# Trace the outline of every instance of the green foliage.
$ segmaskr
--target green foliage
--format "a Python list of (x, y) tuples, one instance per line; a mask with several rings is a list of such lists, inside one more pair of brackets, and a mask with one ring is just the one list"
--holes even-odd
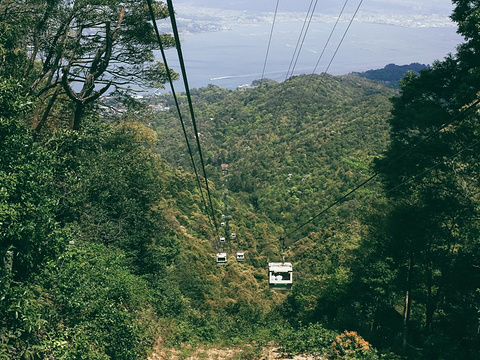
[(23, 92), (22, 89), (23, 85), (19, 81), (12, 79), (0, 78), (0, 118), (10, 118), (21, 115), (30, 110), (31, 106), (31, 102), (28, 96), (18, 95)]
[[(207, 160), (209, 177), (216, 184), (220, 183), (220, 163), (229, 163), (231, 169), (227, 175), (228, 187), (241, 207), (265, 216), (286, 231), (307, 220), (318, 210), (338, 197), (367, 176), (369, 165), (376, 154), (385, 149), (388, 127), (385, 122), (390, 106), (387, 97), (393, 93), (382, 86), (354, 76), (333, 78), (328, 76), (300, 76), (281, 84), (268, 84), (249, 91), (236, 91), (228, 93), (212, 86), (197, 91), (194, 95), (199, 130), (202, 135), (202, 145), (205, 153), (209, 155)], [(190, 162), (174, 111), (157, 113), (156, 129), (165, 140), (159, 150), (169, 162), (190, 170)], [(217, 102), (209, 103), (213, 93), (218, 94)], [(316, 227), (305, 227), (303, 234), (307, 234)], [(243, 210), (234, 216), (238, 219), (243, 217)]]
[(168, 192), (168, 178), (164, 175), (165, 165), (151, 150), (157, 139), (148, 129), (137, 123), (127, 122), (119, 125), (109, 126), (91, 124), (82, 134), (59, 133), (47, 143), (50, 148), (55, 148), (63, 157), (59, 166), (69, 169), (59, 174), (58, 182), (69, 194), (61, 205), (61, 222), (72, 223), (81, 230), (80, 236), (86, 240), (115, 246), (127, 252), (132, 262), (139, 272), (153, 274), (164, 270), (178, 252), (176, 239), (165, 218), (162, 193)]
[(367, 78), (372, 80), (379, 81), (395, 88), (399, 88), (400, 80), (404, 77), (407, 72), (412, 71), (417, 74), (421, 71), (427, 69), (428, 67), (427, 65), (416, 63), (412, 63), (408, 65), (400, 65), (390, 64), (386, 65), (383, 69), (370, 70), (359, 73), (355, 73), (359, 76)]
[(281, 350), (289, 356), (305, 354), (312, 355), (319, 358), (327, 357), (330, 359), (335, 359), (378, 360), (382, 359), (389, 360), (400, 360), (401, 357), (389, 352), (381, 353), (376, 350), (366, 341), (354, 331), (345, 331), (341, 334), (338, 334), (334, 331), (325, 328), (321, 325), (317, 323), (298, 327), (288, 327), (283, 326), (272, 330), (272, 338), (276, 339), (281, 346)]
[(17, 24), (12, 24), (9, 18), (9, 12), (5, 10), (0, 18), (0, 55), (2, 58), (2, 63), (0, 67), (0, 79), (20, 79), (23, 75), (23, 69), (27, 62), (27, 53), (25, 47), (25, 27)]
[[(68, 359), (75, 358), (92, 358), (99, 357), (120, 359), (136, 359), (140, 355), (148, 352), (154, 340), (155, 332), (152, 315), (149, 304), (151, 294), (148, 284), (127, 270), (125, 259), (122, 253), (110, 250), (100, 245), (84, 247), (80, 244), (75, 246), (55, 263), (51, 263), (42, 277), (51, 301), (49, 324), (58, 324), (47, 330), (50, 334), (43, 342), (45, 356)], [(61, 347), (57, 345), (63, 338), (64, 342)], [(54, 339), (54, 343), (50, 344), (49, 339)]]
[(295, 355), (304, 353), (321, 355), (327, 352), (335, 338), (335, 332), (331, 330), (325, 329), (322, 325), (318, 324), (310, 324), (304, 327), (294, 328), (288, 327), (280, 329), (277, 339), (282, 347), (282, 351), (290, 355)]
[[(170, 196), (168, 183), (175, 180), (151, 149), (157, 138), (143, 127), (129, 122), (118, 126), (92, 126), (84, 133), (59, 132), (45, 144), (34, 142), (30, 132), (14, 119), (0, 118), (0, 139), (5, 151), (0, 161), (1, 211), (0, 326), (0, 353), (4, 359), (30, 359), (50, 356), (61, 359), (135, 359), (148, 353), (157, 334), (157, 312), (170, 314), (181, 307), (180, 293), (175, 291), (175, 286), (163, 279), (179, 249), (174, 231), (167, 226), (168, 207), (161, 204)], [(125, 229), (109, 225), (125, 221)], [(69, 241), (75, 243), (62, 255)], [(92, 226), (102, 231), (92, 235)], [(153, 291), (153, 286), (161, 281), (162, 286)]]
[(30, 285), (26, 284), (22, 287), (14, 287), (6, 300), (11, 303), (4, 314), (2, 325), (17, 324), (10, 329), (1, 329), (7, 335), (1, 339), (1, 348), (7, 359), (21, 359), (53, 357), (57, 359), (137, 359), (139, 355), (147, 355), (156, 336), (155, 317), (149, 305), (151, 293), (147, 283), (133, 274), (127, 269), (124, 257), (120, 252), (110, 250), (100, 245), (88, 245), (76, 244), (55, 261), (51, 261)]
[(12, 270), (15, 279), (21, 281), (37, 271), (46, 260), (55, 258), (67, 243), (66, 233), (59, 225), (55, 217), (58, 206), (58, 199), (54, 180), (52, 162), (53, 154), (34, 143), (31, 135), (17, 120), (0, 118), (0, 141), (4, 150), (0, 159), (0, 232), (1, 236), (0, 245), (0, 257), (3, 265), (3, 260), (7, 251), (13, 251)]
[[(65, 104), (59, 104), (58, 99), (67, 100), (74, 112), (70, 112), (70, 128), (78, 130), (82, 124), (83, 118), (100, 96), (111, 90), (132, 94), (124, 85), (128, 84), (141, 89), (162, 87), (167, 80), (165, 65), (155, 61), (153, 52), (158, 46), (147, 5), (133, 0), (124, 1), (104, 0), (78, 0), (72, 3), (66, 1), (26, 0), (18, 2), (7, 0), (0, 3), (0, 53), (3, 60), (0, 66), (0, 76), (23, 79), (22, 94), (32, 94), (36, 107), (30, 121), (33, 128), (40, 132), (47, 123), (54, 127), (65, 127), (65, 119), (54, 112)], [(167, 10), (163, 3), (153, 1), (154, 12), (158, 20), (168, 17)], [(167, 48), (173, 46), (173, 39), (169, 34), (162, 34), (162, 47)], [(96, 28), (95, 34), (84, 30)], [(178, 76), (171, 70), (174, 79)]]
[[(478, 337), (475, 333), (478, 326), (477, 300), (479, 274), (473, 270), (479, 253), (478, 198), (480, 168), (478, 166), (479, 142), (478, 133), (478, 60), (477, 56), (479, 36), (477, 27), (478, 13), (476, 5), (467, 1), (453, 1), (457, 5), (452, 18), (459, 23), (459, 32), (465, 36), (466, 42), (458, 47), (458, 53), (436, 62), (418, 75), (408, 72), (401, 84), (401, 96), (393, 99), (391, 143), (383, 160), (377, 163), (377, 170), (382, 173), (391, 207), (386, 210), (384, 223), (372, 227), (374, 232), (383, 233), (383, 243), (375, 240), (366, 248), (379, 254), (384, 260), (375, 262), (391, 282), (380, 287), (385, 294), (377, 293), (382, 302), (396, 308), (398, 325), (400, 314), (406, 319), (404, 327), (397, 328), (397, 339), (400, 332), (403, 339), (403, 352), (414, 357), (449, 359), (468, 359), (478, 352)], [(420, 354), (415, 352), (408, 345), (424, 349)], [(372, 266), (367, 266), (369, 273), (374, 270)], [(379, 306), (376, 317), (382, 312)], [(409, 305), (404, 307), (406, 299)]]

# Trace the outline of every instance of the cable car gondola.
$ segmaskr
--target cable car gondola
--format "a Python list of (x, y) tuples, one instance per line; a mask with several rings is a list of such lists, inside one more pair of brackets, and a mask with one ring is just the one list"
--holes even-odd
[(242, 252), (237, 252), (236, 255), (236, 260), (240, 262), (243, 262), (245, 259), (244, 253)]
[(293, 282), (292, 275), (293, 273), (292, 264), (288, 262), (272, 262), (268, 264), (269, 285), (271, 289), (276, 290), (287, 290), (291, 288)]
[(222, 265), (228, 264), (227, 263), (227, 254), (225, 253), (217, 253), (216, 256), (216, 260), (217, 264)]

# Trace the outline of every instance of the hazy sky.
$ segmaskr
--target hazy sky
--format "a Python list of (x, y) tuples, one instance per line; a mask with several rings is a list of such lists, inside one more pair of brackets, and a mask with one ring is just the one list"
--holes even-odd
[[(453, 8), (451, 0), (363, 0), (361, 10), (386, 11), (398, 11), (415, 13), (419, 11), (423, 12), (430, 11), (433, 13), (445, 13), (449, 14)], [(232, 10), (244, 10), (256, 12), (273, 12), (276, 5), (276, 0), (180, 0), (174, 0), (172, 4), (186, 4), (198, 7), (208, 7)], [(279, 5), (279, 11), (289, 11), (306, 12), (312, 0), (280, 0)], [(318, 1), (316, 10), (322, 12), (327, 12), (331, 9), (337, 11), (338, 6), (342, 6), (345, 0), (329, 0), (325, 1)], [(349, 0), (349, 4), (352, 3), (358, 4), (359, 0)]]
[[(299, 58), (295, 73), (312, 73), (315, 63), (319, 64), (317, 72), (325, 71), (335, 75), (381, 68), (390, 63), (401, 65), (417, 62), (430, 64), (435, 60), (444, 58), (448, 53), (454, 52), (461, 39), (456, 32), (456, 25), (448, 18), (454, 7), (450, 0), (364, 0), (350, 29), (349, 22), (361, 0), (348, 0), (344, 14), (330, 40), (329, 34), (346, 0), (325, 0), (318, 1), (314, 17)], [(205, 86), (210, 83), (229, 88), (248, 83), (261, 77), (273, 16), (277, 0), (173, 0), (179, 26), (191, 87)], [(265, 70), (266, 76), (277, 81), (283, 81), (292, 58), (307, 11), (312, 0), (280, 0), (274, 34)], [(169, 21), (165, 19), (163, 31), (170, 31)], [(172, 51), (172, 59), (177, 55)]]

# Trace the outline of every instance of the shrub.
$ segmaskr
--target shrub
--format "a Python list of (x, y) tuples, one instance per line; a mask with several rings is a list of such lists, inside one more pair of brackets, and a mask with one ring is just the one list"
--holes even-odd
[(333, 331), (326, 329), (320, 324), (316, 323), (317, 324), (310, 324), (306, 327), (302, 327), (297, 329), (291, 328), (286, 329), (281, 332), (282, 336), (281, 335), (280, 343), (284, 352), (291, 355), (302, 353), (310, 353), (315, 354), (327, 352), (334, 338), (335, 335)]
[(377, 353), (370, 343), (369, 343), (354, 331), (344, 331), (343, 333), (337, 336), (335, 340), (331, 345), (331, 353), (332, 359), (369, 359), (374, 360), (379, 358)]

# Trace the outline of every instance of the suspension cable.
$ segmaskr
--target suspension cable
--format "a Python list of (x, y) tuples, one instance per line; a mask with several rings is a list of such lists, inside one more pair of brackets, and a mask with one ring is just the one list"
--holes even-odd
[(267, 61), (270, 47), (273, 33), (276, 17), (278, 9), (279, 1), (280, 0), (277, 0), (274, 15), (271, 30), (268, 43), (263, 67), (261, 79), (263, 80), (266, 66)]
[(463, 148), (459, 151), (446, 159), (439, 161), (430, 167), (409, 179), (406, 180), (392, 188), (386, 191), (385, 194), (387, 194), (399, 188), (405, 184), (406, 184), (413, 181), (424, 174), (432, 170), (441, 164), (446, 162), (447, 160), (451, 160), (458, 156), (462, 153), (479, 144), (480, 144), (480, 140), (478, 140), (478, 141)]
[(172, 0), (167, 0), (168, 9), (171, 21), (178, 56), (182, 73), (183, 80), (186, 93), (195, 135), (198, 150), (205, 181), (208, 198), (211, 210), (211, 213), (213, 220), (215, 228), (216, 234), (218, 237), (218, 227), (214, 212), (214, 209), (210, 192), (203, 154), (202, 153), (198, 130), (197, 128), (189, 86), (186, 71), (184, 60), (181, 48), (180, 40), (177, 26), (175, 16)]
[(339, 49), (344, 40), (345, 37), (351, 25), (359, 10), (359, 9), (363, 2), (363, 0), (360, 0), (360, 1), (343, 35), (331, 59), (326, 69), (325, 69), (324, 73), (327, 73)]
[(310, 223), (317, 218), (344, 200), (349, 196), (364, 186), (379, 175), (380, 175), (381, 171), (385, 170), (397, 162), (402, 158), (410, 153), (415, 149), (421, 144), (439, 133), (454, 122), (458, 120), (460, 116), (473, 109), (480, 103), (480, 100), (475, 100), (463, 111), (458, 113), (449, 121), (444, 124), (436, 130), (418, 142), (412, 145), (405, 151), (393, 160), (386, 165), (380, 170), (376, 172), (367, 179), (353, 189), (348, 192), (322, 210), (307, 221), (298, 226), (289, 232), (284, 236), (288, 237)]
[(323, 48), (321, 53), (312, 73), (313, 74), (314, 74), (320, 62), (327, 47), (340, 19), (349, 0), (346, 0), (340, 12), (339, 16), (338, 16), (334, 25), (325, 44), (324, 48)]
[(192, 149), (189, 142), (183, 117), (180, 108), (179, 102), (174, 88), (172, 75), (168, 66), (166, 57), (165, 52), (158, 27), (155, 18), (155, 16), (151, 1), (152, 0), (146, 0), (149, 8), (150, 15), (160, 49), (162, 57), (165, 67), (168, 79), (171, 87), (174, 100), (182, 128), (188, 151), (194, 171), (196, 179), (196, 181), (200, 191), (203, 204), (205, 208), (207, 215), (212, 223), (212, 219), (208, 210), (203, 190), (193, 156)]
[[(316, 0), (312, 9), (311, 10), (312, 4), (314, 0), (311, 0), (310, 6), (307, 12), (306, 18), (305, 18), (303, 26), (297, 42), (296, 47), (287, 72), (285, 80), (289, 77), (293, 75), (297, 62), (307, 34), (318, 2), (318, 0)], [(310, 15), (308, 22), (307, 21), (309, 13)], [(301, 37), (303, 33), (303, 38)], [(305, 29), (305, 25), (307, 25), (306, 27)], [(298, 48), (298, 53), (297, 51)]]
[[(428, 168), (410, 178), (403, 181), (399, 184), (385, 192), (385, 195), (395, 190), (408, 183), (412, 182), (419, 177), (428, 172), (432, 170), (448, 160), (452, 160), (464, 152), (479, 144), (480, 144), (480, 139), (472, 144), (468, 145), (446, 159), (439, 161)], [(349, 195), (360, 188), (380, 173), (376, 173), (368, 179), (344, 196), (336, 201), (319, 213), (314, 217), (300, 227), (287, 233), (284, 237), (280, 237), (280, 239), (283, 243), (283, 247), (285, 250), (285, 237), (290, 235), (296, 231), (300, 228), (312, 222), (316, 218), (324, 213), (347, 197)], [(266, 244), (268, 245), (274, 242)]]

